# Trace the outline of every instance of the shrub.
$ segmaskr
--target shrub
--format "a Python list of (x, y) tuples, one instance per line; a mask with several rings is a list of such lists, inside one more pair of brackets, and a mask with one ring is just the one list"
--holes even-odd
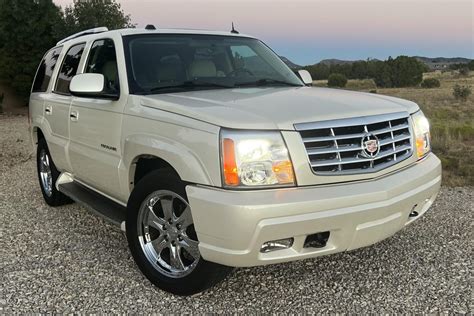
[(369, 93), (377, 94), (377, 90), (370, 90)]
[(0, 96), (0, 114), (3, 113), (3, 107), (4, 93), (1, 93)]
[(440, 81), (438, 79), (434, 78), (427, 78), (422, 81), (421, 86), (423, 88), (435, 88), (440, 87)]
[(467, 67), (463, 67), (459, 69), (459, 74), (462, 76), (468, 76), (469, 74), (469, 68)]
[(468, 96), (472, 93), (471, 88), (468, 86), (462, 86), (458, 84), (456, 84), (453, 88), (453, 97), (454, 95), (455, 99), (459, 99), (463, 101), (467, 100)]
[(328, 84), (327, 82), (328, 87), (338, 87), (342, 88), (346, 86), (347, 82), (347, 77), (342, 74), (338, 73), (334, 73), (330, 75), (329, 74), (328, 80)]

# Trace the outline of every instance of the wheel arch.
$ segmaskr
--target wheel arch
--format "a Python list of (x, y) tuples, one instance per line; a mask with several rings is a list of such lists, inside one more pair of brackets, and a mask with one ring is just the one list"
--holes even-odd
[(32, 136), (33, 144), (37, 145), (40, 139), (45, 139), (45, 136), (43, 132), (40, 127), (36, 126), (33, 126), (31, 132), (32, 130)]
[(131, 192), (138, 181), (145, 175), (152, 171), (162, 168), (170, 168), (177, 174), (182, 181), (189, 183), (195, 183), (207, 185), (216, 185), (198, 156), (190, 149), (183, 144), (167, 139), (159, 137), (146, 135), (136, 135), (125, 140), (123, 151), (123, 168), (128, 171), (126, 175), (129, 186), (129, 192)]
[(146, 154), (142, 154), (137, 156), (133, 159), (129, 169), (130, 170), (129, 175), (130, 183), (134, 186), (145, 176), (151, 172), (156, 170), (165, 169), (169, 169), (173, 171), (177, 176), (181, 178), (175, 168), (169, 163), (163, 159), (159, 157), (152, 155)]

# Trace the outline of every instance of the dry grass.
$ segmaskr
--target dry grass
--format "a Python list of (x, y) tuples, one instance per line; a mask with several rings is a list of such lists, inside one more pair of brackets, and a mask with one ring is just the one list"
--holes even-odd
[[(415, 88), (397, 88), (377, 89), (377, 93), (398, 97), (416, 102), (430, 120), (431, 124), (433, 150), (443, 162), (443, 181), (445, 185), (454, 186), (474, 185), (474, 96), (472, 95), (465, 101), (455, 100), (452, 93), (454, 84), (469, 86), (474, 91), (474, 72), (471, 72), (469, 77), (461, 77), (455, 72), (437, 72), (425, 74), (424, 78), (437, 78), (442, 85), (438, 88), (431, 89)], [(370, 85), (371, 80), (349, 80), (347, 89), (363, 91), (368, 91), (376, 89)], [(316, 81), (315, 86), (325, 86), (325, 81)]]
[(436, 74), (441, 83), (441, 88), (429, 89), (412, 88), (394, 89), (379, 89), (378, 93), (404, 98), (416, 102), (421, 108), (430, 120), (432, 128), (432, 141), (433, 151), (439, 156), (443, 163), (443, 170), (444, 184), (452, 186), (474, 185), (474, 98), (472, 95), (465, 101), (455, 100), (452, 94), (453, 86), (457, 84), (469, 86), (474, 90), (474, 74), (466, 78), (461, 78), (449, 73), (444, 74)]

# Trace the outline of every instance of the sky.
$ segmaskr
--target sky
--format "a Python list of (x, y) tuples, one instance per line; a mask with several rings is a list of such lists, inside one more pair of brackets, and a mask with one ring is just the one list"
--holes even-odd
[[(232, 20), (239, 32), (252, 35), (262, 40), (280, 54), (301, 65), (313, 64), (323, 59), (332, 58), (351, 60), (373, 58), (384, 59), (401, 55), (435, 57), (461, 57), (474, 58), (474, 0), (231, 0), (118, 0), (126, 14), (130, 14), (133, 21), (139, 28), (151, 23), (160, 28), (191, 28), (230, 31)], [(73, 0), (52, 0), (63, 7), (71, 4)]]

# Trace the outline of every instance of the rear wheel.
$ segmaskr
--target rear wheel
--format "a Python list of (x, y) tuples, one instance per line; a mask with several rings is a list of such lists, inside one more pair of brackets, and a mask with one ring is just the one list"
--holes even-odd
[(55, 165), (50, 154), (46, 141), (43, 137), (38, 141), (37, 152), (37, 169), (39, 181), (40, 186), (43, 197), (47, 204), (51, 206), (59, 206), (67, 204), (72, 202), (72, 200), (60, 192), (56, 189), (55, 184), (60, 174)]
[(191, 210), (185, 191), (185, 186), (173, 170), (156, 170), (144, 177), (136, 186), (131, 195), (128, 207), (126, 226), (126, 233), (131, 252), (139, 268), (150, 281), (160, 288), (169, 292), (180, 295), (190, 295), (207, 289), (224, 278), (232, 269), (224, 266), (206, 261), (201, 257), (198, 246), (199, 242), (194, 227)]

